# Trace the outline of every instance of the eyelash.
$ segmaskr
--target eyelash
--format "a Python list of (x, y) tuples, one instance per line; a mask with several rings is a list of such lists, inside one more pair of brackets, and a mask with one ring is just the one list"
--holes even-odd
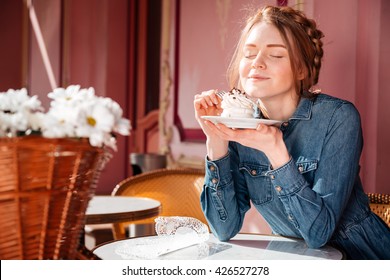
[[(257, 56), (255, 55), (245, 55), (243, 56), (247, 59), (255, 58)], [(270, 57), (275, 58), (283, 58), (283, 56), (273, 55), (269, 55)]]

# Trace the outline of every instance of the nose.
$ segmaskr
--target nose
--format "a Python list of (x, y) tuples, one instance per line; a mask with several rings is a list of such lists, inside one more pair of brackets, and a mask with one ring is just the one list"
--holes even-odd
[(251, 68), (255, 69), (259, 68), (264, 69), (266, 68), (266, 64), (265, 63), (264, 58), (261, 51), (260, 51), (255, 58), (252, 63)]

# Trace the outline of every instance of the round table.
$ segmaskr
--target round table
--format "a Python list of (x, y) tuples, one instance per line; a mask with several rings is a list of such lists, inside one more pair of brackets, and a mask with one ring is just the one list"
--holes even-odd
[[(221, 242), (211, 234), (207, 241), (181, 249), (156, 257), (147, 258), (134, 255), (134, 251), (144, 253), (143, 246), (148, 249), (154, 248), (149, 244), (156, 244), (157, 247), (166, 240), (157, 236), (152, 236), (120, 240), (106, 243), (99, 246), (94, 249), (93, 253), (105, 260), (136, 259), (159, 259), (192, 260), (200, 259), (219, 260), (273, 260), (324, 259), (334, 259), (338, 260), (343, 259), (343, 253), (335, 248), (330, 246), (325, 246), (318, 249), (309, 248), (303, 240), (273, 235), (249, 234), (239, 234), (227, 242)], [(171, 241), (172, 244), (176, 241)]]
[(114, 196), (94, 196), (89, 203), (86, 213), (86, 224), (101, 224), (114, 223), (129, 222), (142, 219), (149, 218), (156, 216), (161, 212), (161, 203), (158, 201), (153, 199), (138, 197)]

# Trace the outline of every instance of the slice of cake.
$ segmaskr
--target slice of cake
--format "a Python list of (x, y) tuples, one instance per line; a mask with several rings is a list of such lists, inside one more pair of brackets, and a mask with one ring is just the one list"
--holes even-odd
[(234, 88), (227, 93), (223, 95), (223, 98), (221, 103), (221, 107), (223, 110), (221, 117), (238, 118), (258, 118), (260, 115), (259, 109), (255, 102), (251, 100), (246, 96), (245, 92), (240, 91), (239, 89)]

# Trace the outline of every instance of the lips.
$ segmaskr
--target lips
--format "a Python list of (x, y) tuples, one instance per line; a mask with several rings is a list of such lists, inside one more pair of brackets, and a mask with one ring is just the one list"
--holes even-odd
[(248, 79), (257, 80), (265, 80), (270, 79), (270, 78), (258, 75), (252, 75), (248, 76)]
[(270, 78), (265, 76), (264, 76), (260, 74), (250, 74), (249, 76), (248, 74), (248, 79), (261, 80), (266, 80)]

